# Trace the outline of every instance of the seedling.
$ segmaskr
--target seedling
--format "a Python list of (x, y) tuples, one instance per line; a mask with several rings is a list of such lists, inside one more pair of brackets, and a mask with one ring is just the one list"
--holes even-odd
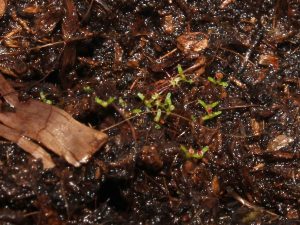
[(120, 97), (118, 100), (119, 105), (123, 108), (126, 108), (127, 107), (127, 103)]
[(84, 92), (88, 93), (92, 93), (93, 91), (93, 90), (90, 86), (87, 86), (83, 87)]
[[(169, 91), (166, 96), (164, 100), (164, 102), (162, 102), (162, 97), (160, 94), (156, 93), (152, 95), (150, 99), (146, 99), (145, 95), (141, 93), (138, 93), (137, 95), (143, 102), (146, 107), (147, 111), (156, 111), (156, 116), (154, 117), (154, 121), (157, 122), (159, 122), (161, 118), (163, 110), (164, 111), (165, 111), (167, 116), (170, 115), (173, 110), (175, 110), (175, 106), (172, 103), (171, 97), (171, 93)], [(134, 111), (140, 113), (136, 108)]]
[(95, 97), (95, 102), (105, 108), (106, 108), (115, 101), (115, 98), (113, 97), (108, 97), (110, 98), (106, 101), (103, 100), (97, 97)]
[(41, 91), (40, 93), (40, 97), (42, 101), (43, 102), (47, 104), (52, 105), (53, 104), (52, 100), (50, 100), (46, 98), (47, 96), (48, 95), (43, 93), (45, 92)]
[(137, 114), (138, 115), (142, 113), (142, 110), (137, 108), (135, 109), (133, 109), (132, 112), (133, 114)]
[(213, 112), (213, 108), (214, 108), (219, 104), (218, 100), (217, 102), (214, 102), (210, 104), (205, 103), (203, 100), (199, 99), (198, 102), (205, 110), (207, 113), (207, 115), (203, 116), (202, 119), (204, 121), (212, 119), (215, 117), (219, 116), (222, 112), (223, 111), (219, 111)]
[(208, 80), (214, 84), (219, 85), (225, 88), (228, 87), (228, 83), (223, 81), (222, 82), (223, 76), (223, 74), (222, 73), (218, 73), (215, 75), (216, 79), (212, 77), (210, 77), (209, 75)]
[(158, 109), (156, 115), (154, 119), (154, 121), (158, 123), (160, 120), (162, 114), (161, 109)]
[(197, 151), (196, 152), (193, 148), (189, 148), (189, 149), (185, 146), (184, 145), (180, 145), (180, 148), (184, 153), (186, 157), (186, 158), (190, 158), (199, 159), (203, 158), (204, 154), (210, 149), (208, 148), (210, 147), (206, 146), (201, 149)]
[(170, 92), (166, 95), (163, 107), (167, 113), (168, 116), (174, 109), (175, 111), (175, 107), (172, 103), (171, 97), (171, 93)]
[(179, 83), (182, 82), (186, 82), (190, 84), (194, 82), (193, 81), (192, 79), (187, 79), (187, 77), (186, 77), (180, 64), (178, 64), (177, 68), (179, 76), (177, 76), (170, 81), (171, 85), (174, 87), (179, 86)]

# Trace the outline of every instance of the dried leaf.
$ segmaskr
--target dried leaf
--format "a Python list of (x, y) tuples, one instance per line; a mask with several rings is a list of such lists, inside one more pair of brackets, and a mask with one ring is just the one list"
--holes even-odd
[[(34, 140), (65, 159), (66, 161), (75, 166), (80, 166), (81, 163), (86, 163), (89, 159), (107, 140), (107, 135), (84, 125), (75, 120), (66, 112), (54, 106), (50, 105), (34, 100), (30, 100), (26, 102), (19, 102), (16, 92), (14, 90), (4, 78), (0, 74), (0, 91), (5, 100), (14, 108), (14, 112), (0, 112), (0, 120), (5, 126), (9, 127), (23, 136)], [(36, 152), (29, 152), (34, 155)], [(23, 147), (26, 143), (22, 145)]]
[(15, 143), (24, 150), (29, 153), (35, 158), (37, 159), (41, 159), (44, 167), (45, 169), (52, 168), (56, 165), (54, 163), (52, 160), (50, 155), (40, 146), (31, 141), (25, 137), (19, 132), (13, 129), (8, 127), (1, 124), (0, 125), (0, 136), (6, 139)]

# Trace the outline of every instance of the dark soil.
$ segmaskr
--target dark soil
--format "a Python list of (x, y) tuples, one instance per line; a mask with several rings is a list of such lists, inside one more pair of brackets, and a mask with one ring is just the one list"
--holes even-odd
[[(31, 98), (40, 99), (42, 93), (55, 105), (65, 110), (78, 120), (99, 130), (105, 131), (109, 136), (109, 142), (94, 155), (86, 165), (75, 168), (53, 154), (56, 168), (47, 171), (43, 170), (41, 162), (35, 160), (21, 149), (5, 140), (1, 139), (0, 164), (0, 223), (5, 225), (18, 224), (55, 224), (252, 224), (300, 224), (300, 29), (300, 5), (298, 0), (249, 0), (245, 1), (195, 0), (9, 0), (1, 21), (0, 70), (18, 91), (23, 102)], [(207, 114), (199, 102), (199, 98), (207, 103), (220, 102), (209, 113), (220, 111), (220, 115), (207, 120), (201, 119)], [(95, 102), (96, 97), (104, 101), (115, 97), (114, 102), (105, 107)], [(157, 93), (162, 106), (146, 104)], [(208, 77), (227, 84), (227, 88), (209, 81)], [(178, 63), (182, 66), (186, 80), (178, 74)], [(174, 109), (164, 102), (169, 94)], [(206, 146), (209, 150), (202, 156), (201, 150)], [(179, 82), (173, 86), (174, 77), (180, 78)], [(144, 102), (140, 99), (141, 94), (145, 97)]]

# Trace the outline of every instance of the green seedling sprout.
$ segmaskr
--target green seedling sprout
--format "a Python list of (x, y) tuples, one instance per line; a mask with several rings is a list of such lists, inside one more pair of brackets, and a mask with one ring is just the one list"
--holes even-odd
[(154, 119), (154, 121), (158, 123), (160, 120), (162, 113), (161, 109), (158, 109), (156, 115)]
[(138, 115), (142, 113), (143, 111), (141, 109), (135, 108), (137, 109), (133, 109), (132, 112), (134, 114)]
[(109, 97), (109, 99), (107, 101), (103, 100), (98, 97), (95, 97), (95, 102), (105, 108), (106, 108), (115, 101), (115, 98), (113, 97)]
[(180, 149), (182, 150), (186, 157), (187, 158), (202, 159), (204, 155), (209, 149), (209, 147), (207, 146), (203, 147), (203, 148), (196, 152), (193, 148), (189, 148), (189, 149), (185, 146), (184, 145), (180, 145)]
[(218, 80), (218, 78), (216, 79), (214, 78), (209, 76), (207, 79), (209, 79), (207, 80), (214, 84), (221, 86), (225, 88), (228, 87), (228, 83), (223, 81), (219, 78)]
[(171, 79), (171, 81), (170, 82), (173, 87), (179, 86), (180, 81), (181, 82), (185, 82), (190, 84), (194, 82), (193, 81), (192, 79), (187, 79), (187, 78), (184, 73), (181, 65), (179, 63), (177, 67), (177, 68), (179, 76), (180, 77), (176, 76), (175, 78)]
[(153, 100), (154, 102), (156, 97), (157, 98), (156, 94), (155, 97), (153, 94), (150, 100), (147, 100), (145, 96), (143, 95), (145, 94), (139, 93), (137, 95), (144, 103), (147, 108), (147, 109), (151, 109), (152, 107)]
[(198, 102), (205, 110), (207, 113), (207, 115), (203, 116), (202, 119), (204, 121), (212, 119), (215, 117), (219, 116), (222, 112), (223, 111), (218, 111), (214, 112), (213, 109), (214, 108), (218, 105), (219, 105), (219, 102), (214, 102), (210, 104), (205, 103), (203, 100), (199, 99)]
[(84, 92), (88, 93), (92, 93), (93, 91), (93, 90), (90, 86), (87, 86), (83, 87)]
[[(158, 93), (154, 93), (151, 97), (150, 99), (146, 99), (145, 95), (141, 93), (138, 93), (137, 95), (143, 102), (146, 107), (146, 110), (149, 111), (156, 111), (156, 116), (154, 117), (154, 121), (158, 123), (160, 121), (163, 111), (166, 112), (167, 117), (169, 115), (170, 115), (173, 110), (175, 110), (175, 106), (172, 103), (171, 97), (171, 93), (169, 91), (166, 96), (164, 100), (164, 102), (162, 102), (162, 96)], [(137, 109), (136, 109), (132, 112), (136, 114), (139, 113), (141, 112), (136, 110), (139, 110)]]
[(47, 104), (52, 105), (53, 103), (53, 102), (45, 97), (47, 97), (47, 93), (46, 95), (42, 90), (40, 93), (40, 97), (42, 101), (43, 102)]
[(127, 107), (127, 103), (120, 97), (119, 97), (118, 102), (119, 104), (122, 108), (126, 108)]

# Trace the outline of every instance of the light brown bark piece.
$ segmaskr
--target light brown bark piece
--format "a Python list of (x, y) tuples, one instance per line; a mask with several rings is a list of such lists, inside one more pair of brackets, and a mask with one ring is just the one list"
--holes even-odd
[(0, 0), (0, 18), (3, 16), (6, 11), (7, 4), (7, 0)]

